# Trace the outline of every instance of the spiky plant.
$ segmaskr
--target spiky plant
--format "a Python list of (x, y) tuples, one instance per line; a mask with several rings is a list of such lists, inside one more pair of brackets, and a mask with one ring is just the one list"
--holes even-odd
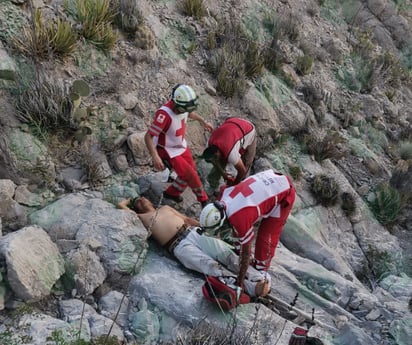
[(268, 45), (266, 45), (263, 51), (264, 66), (270, 71), (274, 73), (278, 72), (283, 62), (283, 58), (279, 52), (280, 52), (279, 45), (279, 41), (277, 37), (273, 37), (271, 41)]
[(339, 194), (340, 190), (339, 186), (333, 178), (326, 175), (320, 174), (322, 175), (316, 175), (312, 181), (311, 186), (311, 190), (318, 202), (319, 202), (326, 207), (330, 206), (335, 205), (338, 199)]
[(46, 131), (62, 129), (73, 129), (75, 126), (72, 114), (72, 110), (73, 106), (68, 91), (60, 81), (47, 78), (44, 73), (40, 73), (37, 78), (33, 79), (26, 90), (17, 98), (16, 107), (18, 112), (17, 115), (20, 120), (39, 129), (45, 129)]
[(299, 26), (300, 21), (296, 14), (292, 13), (287, 13), (281, 20), (279, 26), (280, 26), (279, 30), (283, 31), (287, 37), (288, 37), (291, 42), (295, 42), (298, 39), (299, 35)]
[(78, 38), (76, 33), (73, 29), (71, 24), (67, 21), (57, 19), (57, 21), (51, 24), (48, 28), (48, 32), (53, 50), (53, 52), (62, 57), (69, 55), (75, 50)]
[(262, 74), (264, 66), (264, 58), (263, 53), (259, 46), (259, 45), (256, 41), (252, 41), (248, 40), (244, 48), (245, 73), (247, 77), (252, 78), (261, 74)]
[(369, 202), (369, 206), (376, 218), (381, 224), (386, 225), (394, 222), (397, 218), (400, 212), (402, 207), (402, 203), (401, 196), (398, 190), (392, 187), (388, 184), (380, 184), (376, 189), (374, 194), (374, 198)]
[(156, 38), (153, 32), (148, 26), (143, 24), (144, 25), (139, 26), (135, 33), (135, 37), (134, 41), (137, 47), (138, 47), (145, 50), (153, 49), (155, 47), (156, 43)]
[(117, 33), (112, 29), (111, 24), (112, 20), (114, 19), (115, 13), (110, 5), (110, 0), (75, 0), (73, 4), (67, 0), (65, 0), (65, 9), (73, 16), (75, 20), (81, 23), (81, 35), (102, 50), (109, 50), (113, 47), (117, 40)]
[(355, 212), (356, 208), (356, 203), (355, 198), (352, 193), (348, 192), (343, 192), (341, 195), (341, 207), (347, 216), (350, 216)]
[(302, 56), (299, 56), (297, 60), (296, 67), (297, 72), (301, 75), (306, 75), (311, 73), (313, 65), (314, 59), (313, 57), (306, 54)]
[(208, 62), (209, 71), (216, 77), (218, 85), (217, 90), (226, 97), (230, 97), (242, 95), (246, 89), (246, 79), (256, 76), (262, 73), (264, 64), (264, 58), (258, 43), (249, 38), (244, 28), (239, 22), (233, 21), (225, 21), (221, 20), (213, 32), (208, 34), (207, 43), (208, 47), (214, 50)]
[(298, 180), (300, 179), (302, 175), (302, 171), (300, 167), (295, 165), (289, 167), (289, 172), (291, 176), (294, 180)]
[(347, 154), (347, 151), (345, 147), (346, 141), (338, 132), (330, 131), (321, 138), (313, 134), (308, 134), (304, 136), (304, 141), (310, 154), (313, 154), (316, 161), (321, 162), (326, 159), (332, 159), (339, 160)]
[(216, 55), (216, 65), (214, 66), (216, 69), (217, 89), (223, 96), (230, 97), (243, 94), (246, 88), (246, 78), (242, 54), (235, 52), (230, 44), (226, 44)]
[(112, 49), (115, 45), (117, 41), (118, 37), (118, 33), (114, 31), (110, 23), (105, 23), (96, 28), (96, 30), (94, 38), (89, 40), (91, 43), (98, 48), (103, 50), (104, 51), (108, 51)]
[(400, 145), (399, 150), (399, 155), (401, 159), (406, 160), (411, 160), (412, 158), (412, 142), (404, 142)]
[(114, 18), (114, 23), (123, 31), (130, 34), (134, 34), (139, 27), (144, 24), (144, 17), (142, 12), (139, 8), (136, 0), (112, 0), (112, 6), (116, 14)]
[(179, 6), (181, 10), (186, 16), (190, 16), (196, 18), (196, 19), (200, 19), (205, 16), (206, 16), (207, 12), (205, 7), (204, 0), (180, 0), (179, 5)]
[(47, 25), (45, 25), (40, 9), (37, 8), (34, 12), (32, 18), (32, 25), (29, 27), (24, 27), (22, 32), (17, 36), (12, 39), (13, 44), (16, 48), (20, 52), (25, 55), (34, 58), (38, 58), (42, 59), (47, 57), (52, 50), (51, 43), (51, 37), (50, 37)]

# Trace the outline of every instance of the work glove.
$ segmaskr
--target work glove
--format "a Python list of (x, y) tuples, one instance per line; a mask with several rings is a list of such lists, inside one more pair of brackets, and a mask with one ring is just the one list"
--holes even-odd
[(295, 327), (290, 339), (288, 345), (305, 345), (307, 336), (308, 330), (305, 329), (300, 327)]

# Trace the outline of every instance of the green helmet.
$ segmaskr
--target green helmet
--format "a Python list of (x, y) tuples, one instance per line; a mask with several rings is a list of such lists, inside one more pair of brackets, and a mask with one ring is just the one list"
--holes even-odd
[(223, 206), (220, 202), (216, 201), (208, 204), (201, 210), (199, 222), (201, 227), (207, 229), (212, 229), (216, 230), (222, 226), (226, 218), (226, 213)]
[(181, 84), (178, 84), (173, 88), (171, 97), (174, 103), (178, 106), (189, 112), (194, 111), (197, 107), (198, 102), (196, 94), (193, 89), (189, 86)]

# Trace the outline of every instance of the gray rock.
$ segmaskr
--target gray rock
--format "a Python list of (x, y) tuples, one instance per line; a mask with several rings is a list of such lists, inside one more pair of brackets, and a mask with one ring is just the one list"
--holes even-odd
[(159, 340), (160, 324), (158, 316), (147, 308), (147, 303), (143, 297), (139, 303), (139, 311), (131, 313), (130, 318), (130, 330), (136, 339), (139, 344), (147, 344), (158, 343)]
[(144, 139), (145, 132), (137, 132), (132, 134), (128, 137), (127, 142), (129, 148), (133, 156), (135, 163), (139, 165), (147, 165), (150, 161), (151, 163), (151, 157), (147, 149), (145, 144)]
[[(52, 317), (44, 314), (28, 314), (20, 318), (18, 327), (19, 331), (18, 332), (21, 336), (25, 335), (31, 339), (30, 344), (33, 345), (42, 345), (47, 344), (50, 339), (54, 337), (59, 338), (68, 343), (78, 341), (80, 326), (77, 322), (72, 324)], [(91, 341), (89, 326), (83, 323), (80, 334), (80, 339), (81, 339), (87, 342)]]
[(117, 291), (111, 291), (101, 297), (98, 303), (101, 314), (106, 317), (110, 319), (115, 320), (116, 323), (123, 328), (127, 328), (128, 320), (129, 298)]
[(377, 345), (377, 343), (361, 329), (355, 326), (347, 324), (341, 328), (341, 332), (333, 339), (333, 344), (338, 345)]
[(0, 195), (3, 199), (3, 197), (13, 198), (14, 196), (15, 191), (16, 187), (15, 183), (11, 180), (7, 179), (0, 179)]
[[(219, 309), (204, 298), (201, 291), (204, 280), (198, 275), (194, 275), (186, 271), (176, 262), (151, 252), (146, 261), (141, 273), (133, 277), (129, 286), (130, 302), (137, 306), (143, 297), (148, 303), (148, 309), (152, 312), (154, 307), (161, 309), (167, 315), (184, 325), (194, 326), (204, 321), (221, 330), (228, 330), (231, 313), (222, 313)], [(237, 329), (240, 333), (247, 332), (258, 321), (259, 327), (255, 329), (253, 343), (258, 344), (264, 344), (273, 345), (278, 337), (281, 344), (287, 344), (290, 335), (294, 328), (293, 324), (289, 322), (285, 324), (284, 320), (262, 305), (251, 304), (241, 305), (236, 310)], [(164, 284), (164, 272), (168, 272), (167, 277), (167, 284)]]
[(129, 93), (125, 94), (121, 94), (119, 97), (119, 102), (123, 107), (123, 108), (127, 110), (131, 110), (135, 107), (138, 102), (138, 99), (134, 93)]
[(123, 274), (131, 272), (139, 267), (145, 255), (147, 232), (137, 216), (124, 210), (116, 209), (114, 205), (100, 199), (89, 199), (79, 194), (69, 194), (41, 210), (31, 214), (30, 219), (33, 224), (40, 224), (50, 235), (54, 239), (76, 240), (80, 244), (85, 245), (98, 255), (109, 277), (114, 272)]
[(392, 337), (397, 345), (409, 345), (412, 338), (412, 326), (411, 328), (412, 321), (412, 317), (408, 316), (401, 320), (394, 321), (390, 326), (389, 332)]
[(9, 284), (16, 296), (26, 301), (38, 300), (49, 295), (52, 287), (64, 272), (64, 263), (63, 258), (58, 251), (57, 247), (44, 230), (36, 226), (30, 226), (9, 234), (0, 239), (0, 255), (5, 258), (7, 269), (7, 276)]
[(34, 193), (31, 192), (27, 187), (27, 186), (22, 185), (16, 187), (14, 200), (20, 204), (31, 207), (37, 207), (41, 206), (44, 202), (44, 200), (42, 196), (38, 194)]
[(0, 46), (0, 79), (11, 80), (15, 80), (16, 76), (17, 68), (15, 61), (9, 56), (1, 44)]
[(88, 319), (90, 326), (92, 338), (98, 338), (103, 336), (107, 336), (109, 334), (110, 337), (116, 337), (120, 344), (124, 339), (124, 335), (121, 329), (115, 322), (110, 319), (96, 313), (96, 314), (91, 315)]
[(66, 257), (67, 261), (75, 270), (74, 279), (75, 286), (79, 295), (82, 296), (88, 295), (94, 292), (94, 290), (102, 284), (106, 278), (106, 273), (103, 266), (100, 261), (100, 258), (91, 250), (83, 245), (74, 251), (69, 253)]

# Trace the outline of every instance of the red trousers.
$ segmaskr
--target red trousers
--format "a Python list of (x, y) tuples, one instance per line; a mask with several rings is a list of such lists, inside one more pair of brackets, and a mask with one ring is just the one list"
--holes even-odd
[(167, 152), (162, 148), (158, 147), (157, 150), (160, 157), (165, 160), (169, 162), (170, 165), (177, 174), (177, 178), (173, 182), (167, 189), (166, 191), (169, 195), (176, 196), (180, 196), (189, 185), (196, 197), (199, 202), (207, 201), (208, 197), (206, 193), (203, 188), (201, 181), (196, 169), (196, 166), (189, 148), (182, 154), (176, 157), (170, 158)]
[(258, 229), (255, 243), (254, 264), (255, 268), (259, 270), (265, 270), (269, 269), (271, 261), (275, 254), (275, 252), (283, 227), (291, 211), (296, 195), (294, 187), (291, 184), (291, 189), (287, 191), (283, 192), (278, 195), (280, 207), (280, 217), (278, 218), (273, 217), (263, 218)]

